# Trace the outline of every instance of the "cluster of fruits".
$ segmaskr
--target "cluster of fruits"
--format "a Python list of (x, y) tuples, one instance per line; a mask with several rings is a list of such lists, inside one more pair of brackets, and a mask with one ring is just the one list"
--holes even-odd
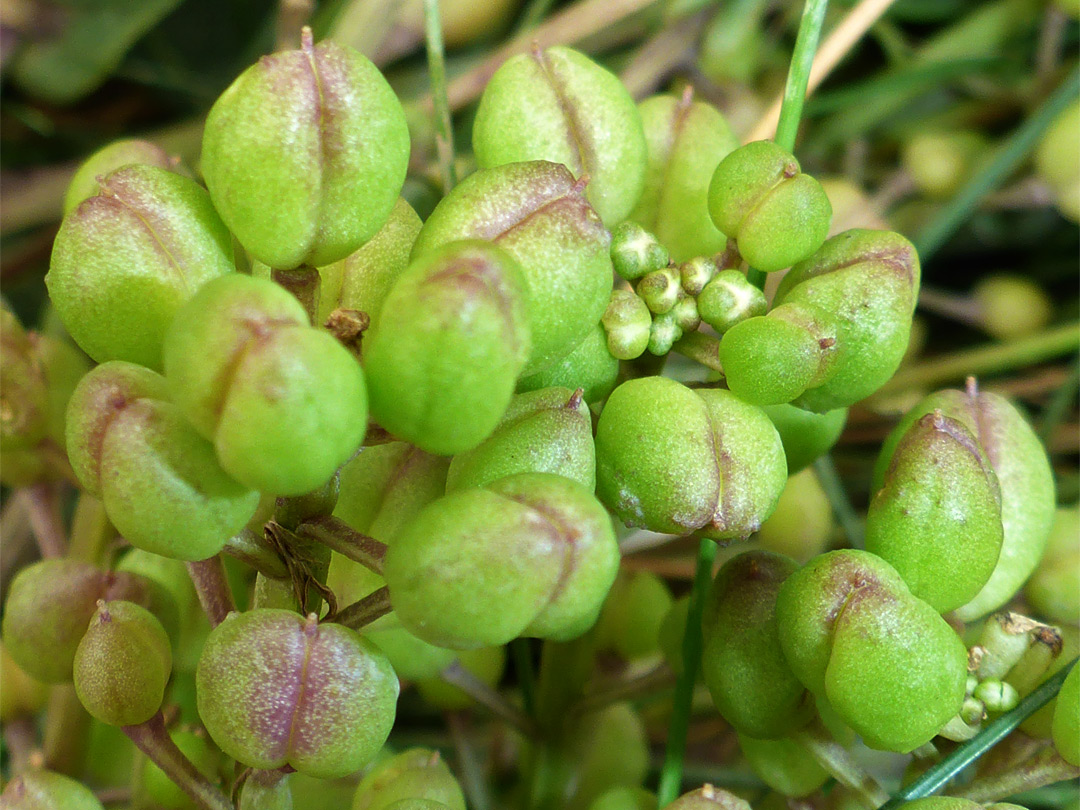
[[(875, 393), (896, 371), (907, 349), (921, 274), (915, 247), (899, 233), (856, 229), (828, 238), (832, 209), (824, 188), (786, 151), (767, 140), (739, 146), (718, 111), (689, 97), (657, 96), (637, 105), (616, 77), (577, 51), (558, 46), (510, 58), (488, 82), (472, 129), (478, 169), (447, 193), (424, 223), (400, 196), (411, 149), (405, 113), (386, 80), (362, 54), (306, 35), (301, 48), (262, 58), (219, 97), (206, 122), (199, 184), (152, 145), (124, 141), (93, 155), (71, 184), (47, 279), (51, 304), (78, 347), (25, 329), (3, 311), (4, 483), (23, 486), (67, 476), (78, 483), (92, 541), (24, 568), (11, 583), (2, 617), (8, 718), (37, 710), (41, 684), (68, 685), (96, 721), (121, 728), (152, 761), (141, 780), (150, 805), (233, 808), (221, 785), (233, 787), (241, 808), (289, 808), (294, 778), (339, 779), (375, 763), (348, 799), (355, 810), (465, 810), (461, 788), (437, 754), (421, 748), (378, 760), (393, 727), (401, 679), (447, 709), (469, 703), (440, 677), (454, 666), (491, 685), (502, 675), (505, 644), (524, 636), (614, 650), (629, 659), (667, 649), (674, 669), (688, 610), (659, 583), (621, 577), (616, 522), (661, 533), (740, 542), (763, 529), (796, 472), (832, 447), (849, 406)], [(1051, 626), (999, 611), (1032, 578), (1032, 602), (1052, 620), (1076, 622), (1075, 585), (1040, 566), (1055, 524), (1054, 480), (1042, 443), (1014, 405), (973, 385), (931, 394), (903, 417), (881, 452), (862, 550), (835, 550), (804, 561), (763, 547), (729, 558), (711, 585), (703, 621), (703, 681), (761, 779), (786, 795), (805, 796), (829, 777), (798, 743), (811, 725), (892, 753), (922, 750), (936, 738), (965, 740), (1074, 658), (1076, 641)], [(661, 358), (706, 324), (724, 381), (690, 386), (630, 362), (647, 351)], [(29, 770), (8, 784), (5, 807), (100, 808), (91, 791), (58, 773)], [(1074, 669), (1050, 717), (1032, 718), (1032, 734), (1052, 737), (1063, 760), (1080, 765), (1080, 698)], [(648, 792), (582, 779), (568, 806), (606, 810), (656, 807)], [(233, 612), (223, 551), (258, 571), (248, 609)], [(704, 787), (668, 808), (749, 807), (726, 792)], [(161, 707), (172, 700), (210, 736), (166, 728)], [(769, 298), (748, 279), (747, 269), (785, 274)], [(133, 547), (114, 563), (107, 552), (108, 523)], [(928, 799), (915, 810), (962, 810), (965, 800)], [(197, 596), (215, 626), (199, 624)], [(541, 728), (567, 727), (538, 713)]]

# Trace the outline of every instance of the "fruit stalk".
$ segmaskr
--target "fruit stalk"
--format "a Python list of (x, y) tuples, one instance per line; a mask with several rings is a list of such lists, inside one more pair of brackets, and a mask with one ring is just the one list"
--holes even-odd
[(188, 562), (187, 569), (198, 596), (200, 602), (213, 628), (223, 621), (229, 612), (237, 610), (226, 576), (221, 556), (215, 555), (205, 560)]
[(435, 117), (435, 140), (444, 194), (449, 193), (457, 181), (454, 159), (453, 127), (447, 94), (447, 82), (442, 30), (438, 0), (424, 0), (425, 35), (428, 66), (432, 89)]

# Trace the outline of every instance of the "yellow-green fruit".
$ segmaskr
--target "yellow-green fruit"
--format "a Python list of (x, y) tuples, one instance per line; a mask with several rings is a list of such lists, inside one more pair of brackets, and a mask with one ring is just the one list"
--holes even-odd
[(643, 571), (624, 574), (617, 578), (604, 605), (595, 633), (597, 648), (610, 649), (629, 661), (657, 653), (660, 643), (660, 628), (673, 603), (672, 595), (664, 580), (651, 572)]
[(642, 720), (629, 703), (619, 703), (592, 715), (588, 728), (576, 736), (570, 752), (571, 761), (576, 767), (576, 784), (573, 795), (565, 804), (566, 810), (585, 810), (600, 795), (615, 786), (638, 786), (644, 781), (648, 765), (648, 747), (646, 731)]
[(1053, 313), (1052, 302), (1042, 287), (1028, 278), (1012, 275), (995, 275), (981, 278), (972, 290), (972, 297), (978, 307), (981, 326), (991, 335), (1001, 340), (1010, 340), (1037, 332), (1048, 323)]
[(765, 549), (791, 557), (800, 563), (804, 563), (824, 550), (831, 536), (834, 525), (831, 505), (814, 471), (810, 469), (805, 469), (789, 477), (772, 515), (762, 525), (754, 539)]
[(591, 405), (605, 399), (615, 387), (619, 369), (619, 362), (608, 349), (606, 332), (601, 324), (597, 324), (575, 349), (561, 359), (538, 372), (518, 379), (517, 391), (523, 392), (552, 387), (563, 387), (571, 390), (582, 389), (585, 402)]
[(743, 734), (738, 734), (739, 745), (751, 768), (769, 787), (785, 796), (797, 798), (807, 796), (820, 788), (830, 776), (812, 756), (803, 745), (791, 738), (768, 740), (757, 739)]
[(951, 132), (927, 132), (916, 134), (902, 148), (902, 160), (904, 168), (919, 191), (932, 198), (949, 198), (970, 177), (987, 149), (987, 139), (980, 133), (972, 131), (955, 131)]
[(0, 805), (7, 810), (103, 810), (103, 806), (91, 790), (76, 780), (58, 773), (42, 770), (31, 770), (13, 778), (7, 785), (0, 797)]
[(48, 687), (25, 672), (16, 662), (4, 646), (0, 645), (0, 681), (4, 685), (0, 689), (0, 721), (7, 723), (16, 718), (35, 715), (44, 707), (48, 696)]
[[(462, 667), (488, 686), (495, 687), (502, 677), (506, 662), (506, 648), (500, 646), (461, 651), (455, 656)], [(416, 685), (421, 695), (428, 704), (444, 711), (454, 711), (468, 708), (474, 704), (474, 699), (459, 688), (439, 678), (435, 677), (418, 680)]]
[(1036, 170), (1039, 176), (1051, 189), (1056, 199), (1057, 206), (1062, 215), (1073, 222), (1080, 222), (1080, 154), (1076, 148), (1077, 141), (1080, 136), (1080, 105), (1073, 103), (1061, 112), (1043, 136), (1036, 150), (1035, 159)]
[[(486, 39), (503, 30), (520, 5), (520, 0), (494, 0), (480, 4), (472, 0), (439, 0), (440, 21), (442, 25), (444, 44), (450, 49)], [(422, 0), (406, 0), (401, 5), (399, 24), (422, 33), (424, 22), (424, 5)]]
[(1064, 682), (1057, 697), (1053, 718), (1052, 731), (1054, 744), (1063, 759), (1075, 766), (1080, 766), (1080, 669), (1074, 665)]
[(99, 180), (117, 170), (132, 164), (140, 164), (154, 166), (167, 170), (173, 168), (173, 163), (166, 152), (156, 145), (147, 141), (132, 139), (126, 139), (113, 142), (96, 151), (82, 163), (72, 178), (64, 198), (63, 213), (67, 215), (85, 200), (100, 193), (102, 189)]
[(1051, 621), (1075, 625), (1080, 624), (1080, 591), (1077, 587), (1077, 582), (1080, 577), (1080, 544), (1076, 541), (1080, 534), (1080, 508), (1074, 507), (1057, 509), (1052, 530), (1044, 553), (1038, 567), (1029, 579), (1025, 587), (1025, 598), (1038, 614)]
[(663, 810), (751, 810), (748, 802), (727, 791), (716, 788), (707, 784), (698, 789), (682, 795), (672, 803)]
[(465, 810), (465, 802), (461, 789), (449, 768), (438, 752), (422, 748), (411, 748), (378, 764), (368, 772), (360, 782), (352, 802), (352, 810), (387, 810), (401, 801), (412, 800), (428, 800), (453, 810)]

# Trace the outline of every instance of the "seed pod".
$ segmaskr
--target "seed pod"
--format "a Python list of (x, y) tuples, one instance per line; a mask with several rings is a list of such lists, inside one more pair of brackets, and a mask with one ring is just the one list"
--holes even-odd
[(596, 434), (597, 492), (602, 501), (625, 523), (664, 533), (685, 534), (696, 533), (716, 539), (746, 538), (771, 514), (787, 479), (780, 438), (764, 413), (723, 390), (692, 390), (668, 378), (651, 377), (627, 381), (614, 391), (601, 414)]
[(1024, 593), (1026, 600), (1038, 613), (1051, 621), (1074, 625), (1080, 624), (1080, 592), (1076, 587), (1076, 573), (1080, 568), (1080, 547), (1075, 540), (1080, 534), (1080, 508), (1074, 507), (1057, 509), (1049, 540), (1036, 570), (1027, 581)]
[(560, 46), (515, 55), (502, 64), (487, 83), (477, 109), (473, 127), (473, 149), (481, 169), (525, 161), (544, 160), (566, 165), (576, 178), (588, 177), (588, 198), (609, 228), (625, 219), (640, 195), (644, 181), (647, 149), (640, 115), (629, 93), (616, 76), (576, 50)]
[(287, 610), (263, 609), (231, 614), (209, 635), (197, 673), (198, 712), (211, 737), (225, 753), (252, 768), (271, 769), (288, 765), (307, 775), (330, 779), (350, 774), (372, 759), (385, 742), (393, 723), (399, 688), (397, 678), (382, 652), (354, 631), (337, 624), (318, 624), (313, 614), (306, 618)]
[(239, 76), (214, 104), (208, 115), (203, 137), (202, 168), (215, 207), (242, 245), (259, 260), (278, 270), (305, 265), (322, 266), (345, 258), (372, 237), (388, 218), (404, 182), (409, 153), (409, 136), (404, 113), (397, 97), (376, 67), (358, 51), (327, 41), (313, 47), (309, 31), (302, 38), (302, 49), (267, 55)]
[(568, 747), (567, 756), (574, 769), (573, 792), (561, 806), (567, 810), (587, 810), (597, 797), (614, 785), (638, 785), (645, 780), (649, 762), (649, 749), (646, 729), (642, 719), (632, 705), (624, 702), (615, 704), (591, 715), (588, 723), (575, 735)]
[(494, 432), (476, 448), (455, 456), (450, 465), (446, 483), (446, 492), (473, 487), (478, 487), (507, 476), (527, 472), (553, 473), (578, 482), (590, 490), (595, 489), (595, 459), (591, 415), (580, 394), (561, 388), (551, 388), (515, 396)]
[(385, 301), (378, 326), (365, 341), (365, 367), (370, 381), (372, 416), (387, 430), (429, 452), (448, 455), (474, 448), (493, 431), (510, 402), (516, 380), (529, 353), (528, 304), (520, 269), (510, 255), (490, 244), (465, 241), (419, 257), (402, 275)]
[(708, 194), (710, 214), (718, 229), (728, 237), (737, 241), (739, 252), (751, 265), (765, 272), (780, 270), (809, 258), (823, 243), (828, 233), (832, 210), (827, 195), (816, 180), (802, 173), (798, 161), (789, 153), (770, 141), (757, 141), (738, 148), (721, 161), (712, 177)]
[(830, 239), (813, 256), (793, 267), (781, 282), (773, 301), (774, 308), (784, 304), (798, 304), (824, 312), (834, 319), (836, 331), (831, 370), (827, 378), (815, 384), (794, 402), (801, 407), (820, 412), (850, 405), (873, 393), (893, 375), (907, 347), (919, 285), (920, 265), (913, 245), (899, 234), (882, 231), (850, 230)]
[(667, 248), (659, 242), (655, 235), (647, 231), (639, 224), (631, 220), (626, 220), (612, 229), (610, 253), (615, 272), (628, 281), (633, 281), (649, 273), (666, 267), (669, 262), (669, 254)]
[(104, 810), (103, 806), (91, 790), (76, 780), (60, 774), (44, 770), (29, 770), (14, 777), (7, 785), (0, 799), (0, 803), (6, 809), (17, 810)]
[(405, 800), (424, 800), (438, 803), (453, 810), (465, 810), (465, 801), (461, 788), (438, 752), (421, 748), (411, 748), (380, 763), (365, 775), (357, 788), (352, 805), (352, 810), (386, 810)]
[(826, 699), (843, 721), (858, 733), (870, 747), (905, 753), (931, 740), (960, 709), (964, 699), (967, 671), (967, 650), (958, 636), (932, 607), (912, 595), (897, 572), (883, 560), (865, 551), (846, 550), (825, 553), (790, 575), (780, 588), (776, 603), (776, 618), (781, 647), (788, 665), (807, 688)]
[(626, 660), (631, 661), (655, 654), (659, 650), (661, 626), (673, 603), (672, 595), (664, 580), (647, 570), (619, 575), (607, 597), (595, 631), (597, 649), (611, 649)]
[(413, 250), (413, 260), (446, 243), (463, 239), (485, 239), (504, 249), (520, 266), (528, 296), (529, 330), (532, 348), (524, 373), (536, 372), (572, 351), (604, 313), (613, 281), (609, 251), (610, 237), (592, 206), (585, 199), (582, 187), (565, 167), (540, 160), (478, 171), (463, 180), (436, 207), (422, 229)]
[(883, 444), (874, 475), (874, 491), (884, 485), (885, 473), (902, 439), (917, 420), (936, 410), (963, 425), (977, 441), (995, 474), (1000, 488), (1003, 537), (999, 557), (992, 573), (977, 595), (956, 611), (963, 621), (970, 621), (997, 609), (1013, 596), (1036, 567), (1044, 551), (1053, 523), (1055, 503), (1053, 478), (1045, 449), (1024, 417), (1006, 400), (997, 394), (973, 391), (946, 390), (929, 395), (904, 417)]
[(784, 447), (789, 473), (793, 474), (806, 467), (829, 450), (835, 444), (842, 432), (847, 418), (847, 409), (838, 409), (819, 414), (788, 404), (780, 404), (763, 407), (779, 434)]
[(813, 470), (805, 469), (790, 476), (778, 501), (775, 511), (762, 525), (753, 540), (765, 550), (788, 556), (803, 564), (824, 551), (833, 533), (834, 523), (831, 505), (826, 494)]
[(675, 262), (682, 262), (697, 256), (713, 255), (724, 250), (727, 241), (708, 215), (708, 199), (709, 183), (720, 161), (740, 145), (725, 119), (712, 105), (694, 101), (688, 92), (681, 99), (668, 95), (658, 95), (644, 100), (638, 105), (648, 146), (648, 162), (643, 193), (629, 217), (654, 233), (669, 250)]
[(138, 725), (150, 719), (160, 708), (165, 688), (171, 674), (172, 660), (169, 639), (157, 618), (144, 608), (130, 602), (100, 600), (93, 618), (76, 651), (73, 670), (75, 689), (81, 703), (92, 716), (110, 725), (123, 726)]
[(990, 335), (1000, 340), (1010, 340), (1039, 332), (1048, 324), (1053, 314), (1053, 303), (1043, 287), (1027, 277), (1015, 275), (997, 274), (982, 277), (970, 292), (979, 314), (979, 325)]
[(584, 401), (590, 405), (604, 400), (614, 389), (619, 370), (619, 361), (608, 348), (608, 337), (603, 325), (599, 322), (577, 348), (557, 362), (534, 374), (520, 378), (517, 387), (518, 393), (553, 387), (560, 387), (572, 390), (582, 388)]
[(1080, 222), (1080, 160), (1074, 147), (1080, 132), (1080, 112), (1075, 105), (1068, 105), (1057, 117), (1041, 138), (1035, 154), (1036, 171), (1039, 178), (1049, 185), (1055, 197), (1055, 204), (1062, 216), (1073, 222)]
[(0, 645), (0, 678), (4, 685), (0, 693), (0, 721), (6, 724), (17, 718), (36, 715), (44, 708), (48, 697), (48, 687), (22, 669), (4, 646)]
[(722, 335), (737, 324), (749, 318), (765, 315), (768, 305), (763, 292), (749, 282), (744, 274), (733, 268), (721, 272), (705, 284), (697, 298), (697, 307), (702, 320)]
[(965, 604), (981, 590), (996, 566), (1002, 545), (1001, 496), (996, 476), (976, 438), (963, 424), (934, 410), (910, 427), (896, 446), (883, 486), (871, 500), (866, 525), (866, 549), (887, 560), (901, 575), (913, 593), (943, 614)]
[[(146, 757), (141, 768), (141, 785), (147, 796), (154, 805), (165, 810), (193, 810), (197, 807), (191, 798), (152, 761)], [(182, 729), (169, 732), (170, 736), (175, 745), (205, 778), (216, 782), (217, 771), (221, 765), (221, 754), (206, 738), (205, 734)]]
[(161, 350), (166, 329), (180, 307), (207, 281), (234, 272), (231, 237), (215, 211), (207, 193), (192, 180), (154, 166), (136, 165), (118, 170), (101, 181), (102, 192), (84, 201), (63, 220), (55, 241), (46, 282), (52, 303), (74, 341), (96, 361), (123, 360), (160, 370)]
[(638, 295), (654, 314), (663, 314), (669, 312), (675, 304), (681, 291), (679, 274), (672, 268), (666, 268), (651, 272), (642, 277), (636, 289)]
[(201, 434), (213, 443), (223, 468), (238, 481), (269, 495), (300, 495), (320, 487), (356, 451), (368, 426), (364, 377), (356, 360), (330, 334), (311, 328), (302, 307), (285, 289), (271, 282), (237, 274), (204, 287), (185, 307), (167, 335), (164, 355), (169, 389), (178, 406)]
[(770, 739), (762, 740), (738, 733), (739, 745), (752, 771), (771, 788), (786, 797), (797, 798), (805, 797), (820, 789), (829, 778), (828, 774), (809, 753), (802, 744), (791, 738)]
[(593, 625), (615, 576), (619, 556), (609, 516), (586, 488), (568, 479), (546, 473), (526, 473), (498, 480), (481, 489), (456, 491), (425, 507), (389, 546), (383, 569), (394, 608), (403, 625), (418, 637), (440, 646), (463, 649), (503, 644), (522, 634), (564, 640), (578, 636)]
[(657, 810), (657, 798), (652, 792), (640, 787), (616, 786), (606, 791), (596, 798), (587, 810)]
[(948, 199), (966, 182), (977, 169), (987, 151), (987, 139), (980, 132), (959, 130), (950, 132), (919, 132), (904, 144), (901, 151), (901, 161), (903, 168), (914, 183), (916, 189), (930, 198)]
[(155, 144), (142, 140), (126, 139), (112, 142), (94, 153), (84, 161), (72, 177), (67, 189), (63, 204), (63, 215), (67, 215), (87, 199), (101, 193), (102, 189), (99, 180), (117, 170), (133, 164), (153, 166), (165, 170), (171, 170), (174, 164), (167, 153)]
[(778, 637), (775, 614), (776, 596), (783, 582), (798, 566), (794, 560), (771, 552), (750, 551), (732, 558), (719, 571), (713, 583), (703, 617), (702, 675), (720, 713), (738, 732), (758, 738), (773, 739), (795, 731), (812, 718), (813, 699), (785, 662)]
[(649, 345), (652, 317), (646, 304), (639, 296), (628, 290), (617, 289), (612, 291), (608, 306), (603, 315), (601, 322), (607, 337), (607, 348), (614, 357), (624, 360), (634, 359), (640, 356)]
[(1053, 719), (1052, 730), (1054, 745), (1058, 752), (1065, 761), (1075, 766), (1080, 766), (1080, 669), (1074, 665), (1064, 682), (1057, 696)]
[(749, 803), (733, 794), (707, 784), (697, 790), (684, 794), (666, 807), (665, 810), (749, 810)]
[(213, 447), (201, 437), (168, 398), (165, 379), (145, 368), (115, 360), (97, 367), (83, 378), (72, 396), (68, 409), (67, 448), (72, 467), (86, 490), (103, 501), (107, 515), (119, 533), (137, 547), (177, 559), (198, 560), (213, 556), (252, 517), (258, 504), (258, 494), (237, 483), (220, 467)]

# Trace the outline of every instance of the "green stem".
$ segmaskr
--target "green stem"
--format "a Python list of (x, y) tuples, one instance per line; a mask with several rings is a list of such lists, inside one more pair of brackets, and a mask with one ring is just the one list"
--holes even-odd
[(820, 37), (828, 0), (806, 0), (790, 65), (774, 142), (789, 152), (793, 152), (804, 103), (812, 65)]
[(858, 514), (852, 505), (830, 454), (826, 454), (813, 462), (814, 470), (851, 547), (861, 549), (864, 545), (863, 526)]
[(447, 85), (443, 38), (438, 0), (424, 0), (426, 49), (435, 111), (436, 146), (443, 183), (443, 194), (447, 194), (457, 182), (454, 160), (454, 151), (452, 121), (447, 92)]
[(531, 716), (535, 716), (535, 674), (528, 639), (519, 638), (513, 640), (510, 644), (510, 651), (512, 656), (525, 710)]
[(946, 243), (969, 217), (983, 197), (1000, 186), (1022, 162), (1035, 146), (1043, 133), (1063, 110), (1071, 103), (1080, 91), (1080, 68), (1076, 68), (1031, 116), (1011, 134), (993, 160), (967, 182), (956, 196), (952, 198), (922, 230), (914, 241), (923, 264)]
[(701, 660), (702, 650), (702, 632), (701, 625), (705, 594), (711, 577), (713, 564), (718, 548), (714, 541), (705, 538), (700, 541), (682, 648), (683, 668), (676, 682), (673, 713), (670, 723), (664, 762), (661, 771), (657, 792), (658, 806), (664, 807), (676, 799), (682, 786), (683, 765), (693, 692)]
[(1044, 444), (1048, 444), (1053, 433), (1066, 416), (1080, 389), (1080, 354), (1073, 360), (1068, 378), (1054, 393), (1044, 409), (1041, 418), (1037, 434)]
[(359, 630), (392, 611), (392, 607), (388, 589), (384, 586), (355, 602), (343, 608), (332, 618), (333, 622), (349, 627), (355, 630)]
[(880, 810), (891, 810), (907, 802), (928, 796), (936, 792), (957, 774), (980, 757), (1014, 730), (1028, 717), (1048, 703), (1056, 696), (1069, 672), (1076, 663), (1074, 659), (1022, 700), (1016, 708), (1002, 715), (984, 727), (980, 733), (953, 751), (882, 806)]
[(70, 540), (67, 557), (100, 565), (104, 560), (107, 545), (112, 536), (110, 524), (101, 501), (85, 492), (80, 492), (72, 521)]
[(186, 563), (187, 570), (197, 593), (199, 601), (213, 628), (219, 625), (236, 607), (232, 592), (227, 579), (221, 555), (219, 554), (207, 559)]

